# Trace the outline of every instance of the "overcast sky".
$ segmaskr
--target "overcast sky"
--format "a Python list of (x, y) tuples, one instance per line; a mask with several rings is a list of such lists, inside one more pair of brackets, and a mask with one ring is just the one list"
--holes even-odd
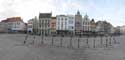
[(25, 22), (30, 19), (34, 17), (34, 16), (38, 16), (39, 14), (39, 12), (44, 12), (44, 13), (48, 12), (52, 12), (53, 17), (54, 16), (60, 14), (76, 14), (76, 13), (78, 9), (81, 13), (83, 17), (86, 13), (87, 13), (90, 19), (94, 18), (96, 21), (101, 20), (105, 20), (109, 22), (115, 26), (121, 25), (125, 25), (125, 19), (124, 21), (125, 17), (125, 0), (0, 0), (0, 18), (1, 20), (7, 18), (7, 17), (20, 16), (24, 19)]

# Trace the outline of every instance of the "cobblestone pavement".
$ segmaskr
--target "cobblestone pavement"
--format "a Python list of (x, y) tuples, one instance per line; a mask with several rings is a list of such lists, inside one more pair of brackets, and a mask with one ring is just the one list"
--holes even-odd
[[(113, 47), (109, 48), (110, 47), (106, 48), (85, 48), (79, 49), (73, 48), (73, 49), (62, 47), (52, 46), (47, 44), (41, 45), (37, 45), (40, 41), (37, 41), (37, 44), (36, 41), (36, 39), (34, 44), (29, 44), (29, 42), (33, 40), (33, 38), (31, 37), (27, 38), (29, 39), (28, 43), (25, 44), (23, 44), (24, 40), (26, 35), (24, 34), (0, 34), (0, 60), (125, 60), (125, 42), (124, 38), (125, 38), (124, 36), (116, 37), (116, 39), (121, 43), (119, 44), (114, 44)], [(65, 38), (64, 40), (65, 40), (69, 38)], [(40, 39), (40, 37), (37, 38), (39, 38), (38, 40)], [(47, 40), (50, 38), (46, 39)]]

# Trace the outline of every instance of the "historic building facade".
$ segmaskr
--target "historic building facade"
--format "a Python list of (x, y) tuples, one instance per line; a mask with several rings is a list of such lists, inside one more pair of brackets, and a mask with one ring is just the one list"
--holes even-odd
[(75, 16), (75, 34), (81, 34), (82, 30), (82, 16), (78, 10), (77, 13)]
[(83, 19), (82, 24), (82, 33), (85, 34), (86, 34), (90, 33), (91, 29), (90, 19), (89, 18), (87, 14), (86, 14)]
[(40, 34), (45, 35), (50, 35), (51, 33), (50, 26), (50, 22), (52, 14), (53, 13), (40, 13), (39, 16), (39, 28)]
[(21, 18), (22, 17), (10, 17), (12, 18), (8, 18), (6, 19), (1, 21), (6, 27), (7, 32), (26, 32), (26, 25)]
[(73, 15), (57, 15), (57, 19), (56, 23), (57, 21), (56, 27), (57, 33), (60, 34), (69, 34), (74, 33), (75, 27), (75, 16)]
[(52, 17), (52, 20), (50, 21), (51, 33), (52, 34), (56, 34), (56, 17)]
[(100, 34), (109, 34), (113, 33), (113, 27), (109, 22), (105, 21), (99, 21), (95, 24), (97, 25), (96, 28), (96, 32), (98, 32)]
[(89, 30), (93, 33), (95, 33), (96, 29), (96, 23), (94, 19), (93, 18), (90, 22), (90, 26), (91, 30)]

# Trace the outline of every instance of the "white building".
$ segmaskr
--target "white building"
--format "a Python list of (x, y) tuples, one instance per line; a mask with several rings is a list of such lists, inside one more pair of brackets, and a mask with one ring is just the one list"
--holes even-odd
[(75, 29), (75, 16), (73, 15), (67, 15), (67, 19), (68, 17), (67, 21), (68, 25), (67, 24), (68, 27), (69, 32), (70, 31), (74, 31)]
[(91, 27), (90, 20), (88, 17), (88, 15), (85, 15), (83, 19), (82, 26), (84, 34), (86, 32), (90, 32), (91, 31)]
[(0, 22), (0, 33), (4, 32), (8, 32), (7, 31), (6, 23)]
[(56, 26), (56, 30), (59, 32), (67, 32), (65, 33), (70, 32), (74, 32), (75, 28), (75, 16), (73, 15), (59, 15), (55, 16), (57, 17), (56, 23), (57, 22)]
[(26, 26), (24, 22), (22, 21), (16, 21), (11, 24), (13, 24), (11, 30), (14, 31), (25, 31), (26, 30)]
[(125, 26), (121, 26), (119, 27), (120, 31), (121, 34), (125, 34)]
[(26, 30), (26, 25), (21, 18), (22, 17), (13, 17), (9, 18), (5, 19), (7, 20), (3, 20), (0, 22), (4, 23), (7, 28), (5, 29), (8, 30), (8, 32), (25, 32)]
[(39, 29), (38, 29), (40, 33), (40, 34), (45, 35), (50, 35), (51, 33), (50, 21), (52, 16), (52, 13), (39, 13), (39, 22), (38, 20), (39, 24)]
[(27, 32), (32, 33), (33, 31), (33, 20), (35, 19), (32, 19), (28, 20), (27, 28)]

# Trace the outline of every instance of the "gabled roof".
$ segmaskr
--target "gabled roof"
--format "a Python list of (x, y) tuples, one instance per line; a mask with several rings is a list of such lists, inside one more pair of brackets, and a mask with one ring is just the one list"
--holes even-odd
[(39, 18), (51, 18), (52, 13), (39, 13)]
[(7, 20), (1, 20), (1, 22), (7, 22)]
[(22, 22), (24, 21), (20, 18), (22, 17), (10, 17), (12, 18), (8, 18), (5, 20), (0, 21), (3, 22), (11, 22), (22, 21)]

